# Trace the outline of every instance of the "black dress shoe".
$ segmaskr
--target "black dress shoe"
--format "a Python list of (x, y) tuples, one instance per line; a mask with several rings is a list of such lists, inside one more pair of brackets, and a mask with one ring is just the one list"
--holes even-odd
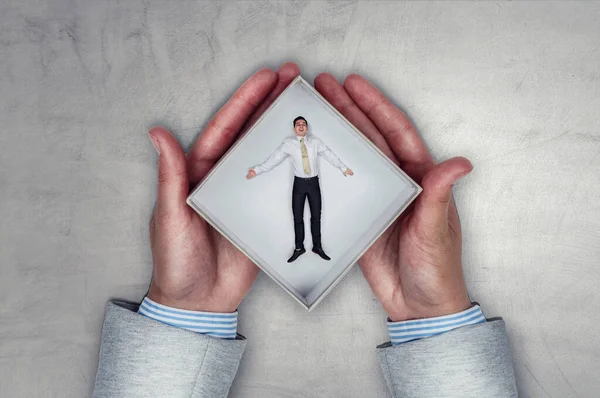
[(332, 259), (328, 256), (327, 255), (321, 247), (313, 247), (312, 251), (317, 254), (323, 259), (328, 261)]
[(302, 249), (295, 249), (292, 255), (287, 261), (289, 263), (290, 263), (296, 260), (298, 257), (306, 252), (305, 248), (300, 248)]

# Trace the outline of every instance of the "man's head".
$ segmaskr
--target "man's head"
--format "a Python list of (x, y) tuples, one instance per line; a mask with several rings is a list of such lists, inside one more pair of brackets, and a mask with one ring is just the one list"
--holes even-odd
[(299, 116), (294, 119), (293, 124), (294, 126), (294, 130), (297, 136), (302, 137), (306, 136), (306, 135), (308, 131), (308, 124), (305, 118), (301, 116)]

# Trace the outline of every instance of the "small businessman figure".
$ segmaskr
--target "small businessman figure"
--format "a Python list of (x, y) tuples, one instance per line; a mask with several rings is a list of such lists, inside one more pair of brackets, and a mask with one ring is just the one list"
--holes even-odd
[(335, 154), (319, 139), (307, 136), (308, 124), (304, 117), (298, 116), (293, 122), (296, 138), (286, 138), (282, 143), (267, 160), (249, 170), (246, 178), (250, 179), (272, 169), (289, 156), (292, 162), (295, 175), (292, 194), (292, 209), (294, 222), (295, 242), (295, 249), (292, 255), (288, 260), (288, 264), (294, 261), (300, 256), (305, 253), (304, 242), (305, 235), (303, 213), (306, 198), (308, 200), (311, 216), (311, 231), (313, 242), (312, 251), (325, 260), (331, 260), (322, 248), (321, 235), (321, 195), (318, 174), (318, 167), (317, 162), (318, 156), (322, 156), (330, 163), (337, 168), (346, 176), (353, 176), (353, 171), (345, 166)]

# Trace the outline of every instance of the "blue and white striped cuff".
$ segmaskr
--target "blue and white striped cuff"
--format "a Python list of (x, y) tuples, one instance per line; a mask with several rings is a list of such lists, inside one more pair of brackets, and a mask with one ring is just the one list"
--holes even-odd
[(146, 296), (138, 309), (138, 313), (158, 321), (172, 326), (215, 337), (225, 339), (235, 339), (237, 334), (237, 328), (238, 312), (230, 313), (219, 313), (192, 311), (173, 308), (155, 302)]
[(487, 322), (478, 304), (466, 310), (455, 314), (416, 320), (393, 322), (388, 322), (388, 329), (392, 345), (396, 345), (419, 339), (429, 337), (449, 331), (463, 326)]

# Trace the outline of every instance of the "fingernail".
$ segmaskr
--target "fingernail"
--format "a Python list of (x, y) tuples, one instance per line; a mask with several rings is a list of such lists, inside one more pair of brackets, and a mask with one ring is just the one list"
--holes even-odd
[(468, 170), (470, 171), (467, 171), (459, 175), (456, 180), (457, 180), (457, 181), (461, 179), (467, 175), (471, 173), (472, 170)]
[(159, 155), (160, 155), (160, 144), (158, 140), (152, 133), (148, 133), (149, 136), (151, 140), (152, 144)]

